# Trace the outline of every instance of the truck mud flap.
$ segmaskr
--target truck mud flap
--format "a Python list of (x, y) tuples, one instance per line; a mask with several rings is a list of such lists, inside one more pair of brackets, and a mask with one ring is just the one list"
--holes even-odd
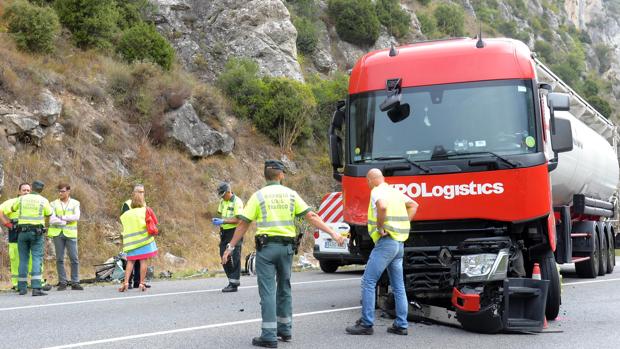
[(457, 309), (456, 314), (458, 320), (463, 328), (469, 331), (483, 333), (514, 332), (541, 332), (544, 325), (545, 308), (549, 284), (549, 280), (537, 280), (525, 278), (510, 278), (503, 281), (503, 304), (492, 304), (480, 307), (480, 310), (474, 312)]

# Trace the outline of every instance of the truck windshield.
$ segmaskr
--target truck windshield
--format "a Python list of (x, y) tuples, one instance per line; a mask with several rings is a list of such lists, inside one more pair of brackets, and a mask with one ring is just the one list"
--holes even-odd
[(381, 112), (379, 107), (386, 97), (386, 91), (362, 93), (350, 97), (349, 131), (350, 139), (350, 159), (354, 162), (371, 162), (378, 158), (403, 157), (413, 161), (424, 161), (448, 156), (452, 154), (480, 156), (490, 152), (500, 155), (522, 154), (535, 152), (537, 141), (534, 102), (531, 80), (500, 80), (490, 81), (403, 88), (401, 103), (408, 103), (410, 107), (410, 115), (404, 120), (396, 123), (391, 121), (386, 112)]

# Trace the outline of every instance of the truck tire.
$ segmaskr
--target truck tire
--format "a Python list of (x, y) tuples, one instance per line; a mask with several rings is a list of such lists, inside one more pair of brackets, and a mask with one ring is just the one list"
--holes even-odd
[(607, 246), (608, 245), (606, 235), (604, 231), (600, 231), (599, 234), (600, 253), (599, 258), (599, 267), (598, 274), (599, 276), (603, 276), (607, 273), (608, 255), (608, 251), (609, 253)]
[(610, 229), (607, 233), (607, 238), (608, 256), (607, 269), (607, 273), (611, 274), (613, 272), (615, 265), (615, 253), (614, 238), (612, 230)]
[(594, 248), (594, 251), (589, 254), (590, 259), (585, 261), (581, 262), (575, 264), (575, 268), (577, 275), (581, 278), (596, 278), (598, 274), (599, 270), (599, 259), (600, 253), (598, 239), (598, 234), (595, 232), (592, 236)]
[(559, 274), (554, 255), (552, 251), (547, 251), (547, 253), (543, 256), (540, 264), (541, 268), (541, 277), (545, 280), (550, 280), (546, 304), (545, 315), (548, 320), (553, 320), (558, 316), (561, 303), (561, 287)]
[(326, 273), (335, 273), (337, 270), (339, 266), (340, 265), (336, 262), (332, 261), (321, 261), (319, 262), (320, 268), (321, 270)]

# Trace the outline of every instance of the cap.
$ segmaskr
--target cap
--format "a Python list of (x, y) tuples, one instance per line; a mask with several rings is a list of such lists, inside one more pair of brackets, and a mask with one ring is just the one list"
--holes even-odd
[(217, 193), (219, 197), (223, 197), (225, 193), (231, 190), (231, 187), (229, 183), (225, 182), (220, 182), (220, 183), (217, 188)]
[(285, 166), (281, 161), (277, 160), (268, 160), (266, 161), (265, 162), (265, 169), (273, 169), (280, 170), (286, 173)]
[(45, 185), (42, 181), (38, 180), (36, 180), (32, 182), (32, 190), (37, 192), (41, 192), (43, 189)]

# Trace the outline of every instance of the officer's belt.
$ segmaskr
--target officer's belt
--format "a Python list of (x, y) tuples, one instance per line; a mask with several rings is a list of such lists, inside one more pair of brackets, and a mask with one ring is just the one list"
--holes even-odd
[(39, 232), (40, 231), (42, 233), (44, 229), (44, 225), (39, 224), (35, 225), (31, 224), (20, 224), (16, 226), (16, 231), (19, 233), (24, 232), (35, 231)]
[(291, 237), (275, 236), (266, 236), (263, 234), (261, 235), (256, 235), (259, 236), (264, 236), (263, 238), (266, 244), (267, 243), (280, 243), (284, 245), (293, 244), (295, 243), (295, 238)]

